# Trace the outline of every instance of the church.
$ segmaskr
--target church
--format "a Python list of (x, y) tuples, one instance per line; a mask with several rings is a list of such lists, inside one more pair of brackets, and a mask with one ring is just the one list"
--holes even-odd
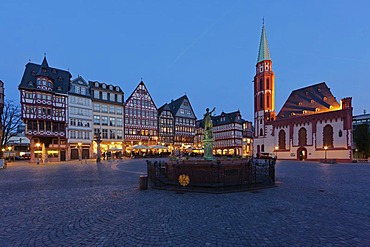
[(271, 58), (264, 24), (263, 23), (256, 69), (256, 73), (254, 77), (254, 156), (258, 157), (263, 154), (268, 153), (275, 156), (279, 159), (290, 160), (299, 160), (352, 161), (352, 97), (342, 98), (339, 103), (331, 92), (327, 84), (323, 82), (292, 91), (279, 113), (276, 115), (275, 106), (275, 84)]

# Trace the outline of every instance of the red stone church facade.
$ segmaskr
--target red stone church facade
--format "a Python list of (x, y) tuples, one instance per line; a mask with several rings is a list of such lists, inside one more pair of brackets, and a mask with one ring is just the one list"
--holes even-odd
[(305, 160), (321, 160), (352, 161), (352, 105), (350, 97), (344, 98), (338, 103), (325, 82), (320, 83), (299, 89), (293, 91), (278, 114), (275, 113), (274, 96), (275, 88), (274, 73), (272, 69), (272, 62), (267, 41), (265, 28), (263, 25), (254, 81), (254, 122), (255, 126), (254, 139), (254, 155), (257, 156), (263, 153), (269, 153), (277, 155), (278, 159)]

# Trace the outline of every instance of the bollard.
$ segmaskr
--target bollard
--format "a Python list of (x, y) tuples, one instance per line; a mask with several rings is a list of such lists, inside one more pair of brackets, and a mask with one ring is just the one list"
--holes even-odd
[(146, 175), (141, 175), (140, 178), (140, 190), (147, 190), (148, 188), (148, 176)]

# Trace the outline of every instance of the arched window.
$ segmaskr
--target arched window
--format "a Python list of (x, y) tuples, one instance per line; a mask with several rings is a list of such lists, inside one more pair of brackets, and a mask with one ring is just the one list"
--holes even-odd
[(342, 130), (339, 130), (339, 134), (338, 132), (339, 137), (342, 137), (343, 133), (342, 134)]
[(333, 127), (329, 124), (325, 126), (323, 130), (323, 145), (325, 148), (325, 146), (329, 147), (333, 147)]
[(269, 79), (270, 78), (267, 78), (266, 83), (266, 89), (269, 89), (270, 88)]
[(257, 145), (257, 154), (261, 153), (260, 152), (260, 145)]
[(260, 132), (260, 136), (263, 136), (263, 129), (261, 127)]
[(264, 95), (262, 94), (260, 94), (260, 109), (263, 109), (264, 107), (263, 101), (264, 99)]
[(279, 138), (278, 142), (279, 150), (285, 150), (286, 148), (286, 134), (284, 130), (280, 130), (279, 133)]
[(261, 148), (261, 152), (262, 152), (266, 151), (264, 149), (264, 145), (262, 143)]
[(301, 129), (300, 127), (299, 134), (299, 141), (298, 139), (299, 146), (306, 146), (307, 144), (307, 133), (306, 129), (302, 127)]
[(260, 82), (260, 86), (259, 87), (260, 91), (263, 90), (263, 80), (261, 77)]
[(268, 93), (266, 96), (266, 107), (269, 108), (270, 106), (270, 96)]

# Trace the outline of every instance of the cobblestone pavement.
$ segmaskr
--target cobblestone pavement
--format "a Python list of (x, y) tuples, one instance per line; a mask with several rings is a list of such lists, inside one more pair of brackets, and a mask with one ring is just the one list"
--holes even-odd
[(124, 160), (119, 162), (105, 162), (99, 167), (91, 161), (81, 163), (36, 165), (28, 163), (10, 163), (8, 169), (0, 170), (0, 246), (370, 246), (370, 164), (327, 164), (278, 161), (276, 169), (278, 187), (258, 191), (223, 194), (183, 193), (150, 189), (139, 191), (139, 175), (146, 172), (145, 160)]

